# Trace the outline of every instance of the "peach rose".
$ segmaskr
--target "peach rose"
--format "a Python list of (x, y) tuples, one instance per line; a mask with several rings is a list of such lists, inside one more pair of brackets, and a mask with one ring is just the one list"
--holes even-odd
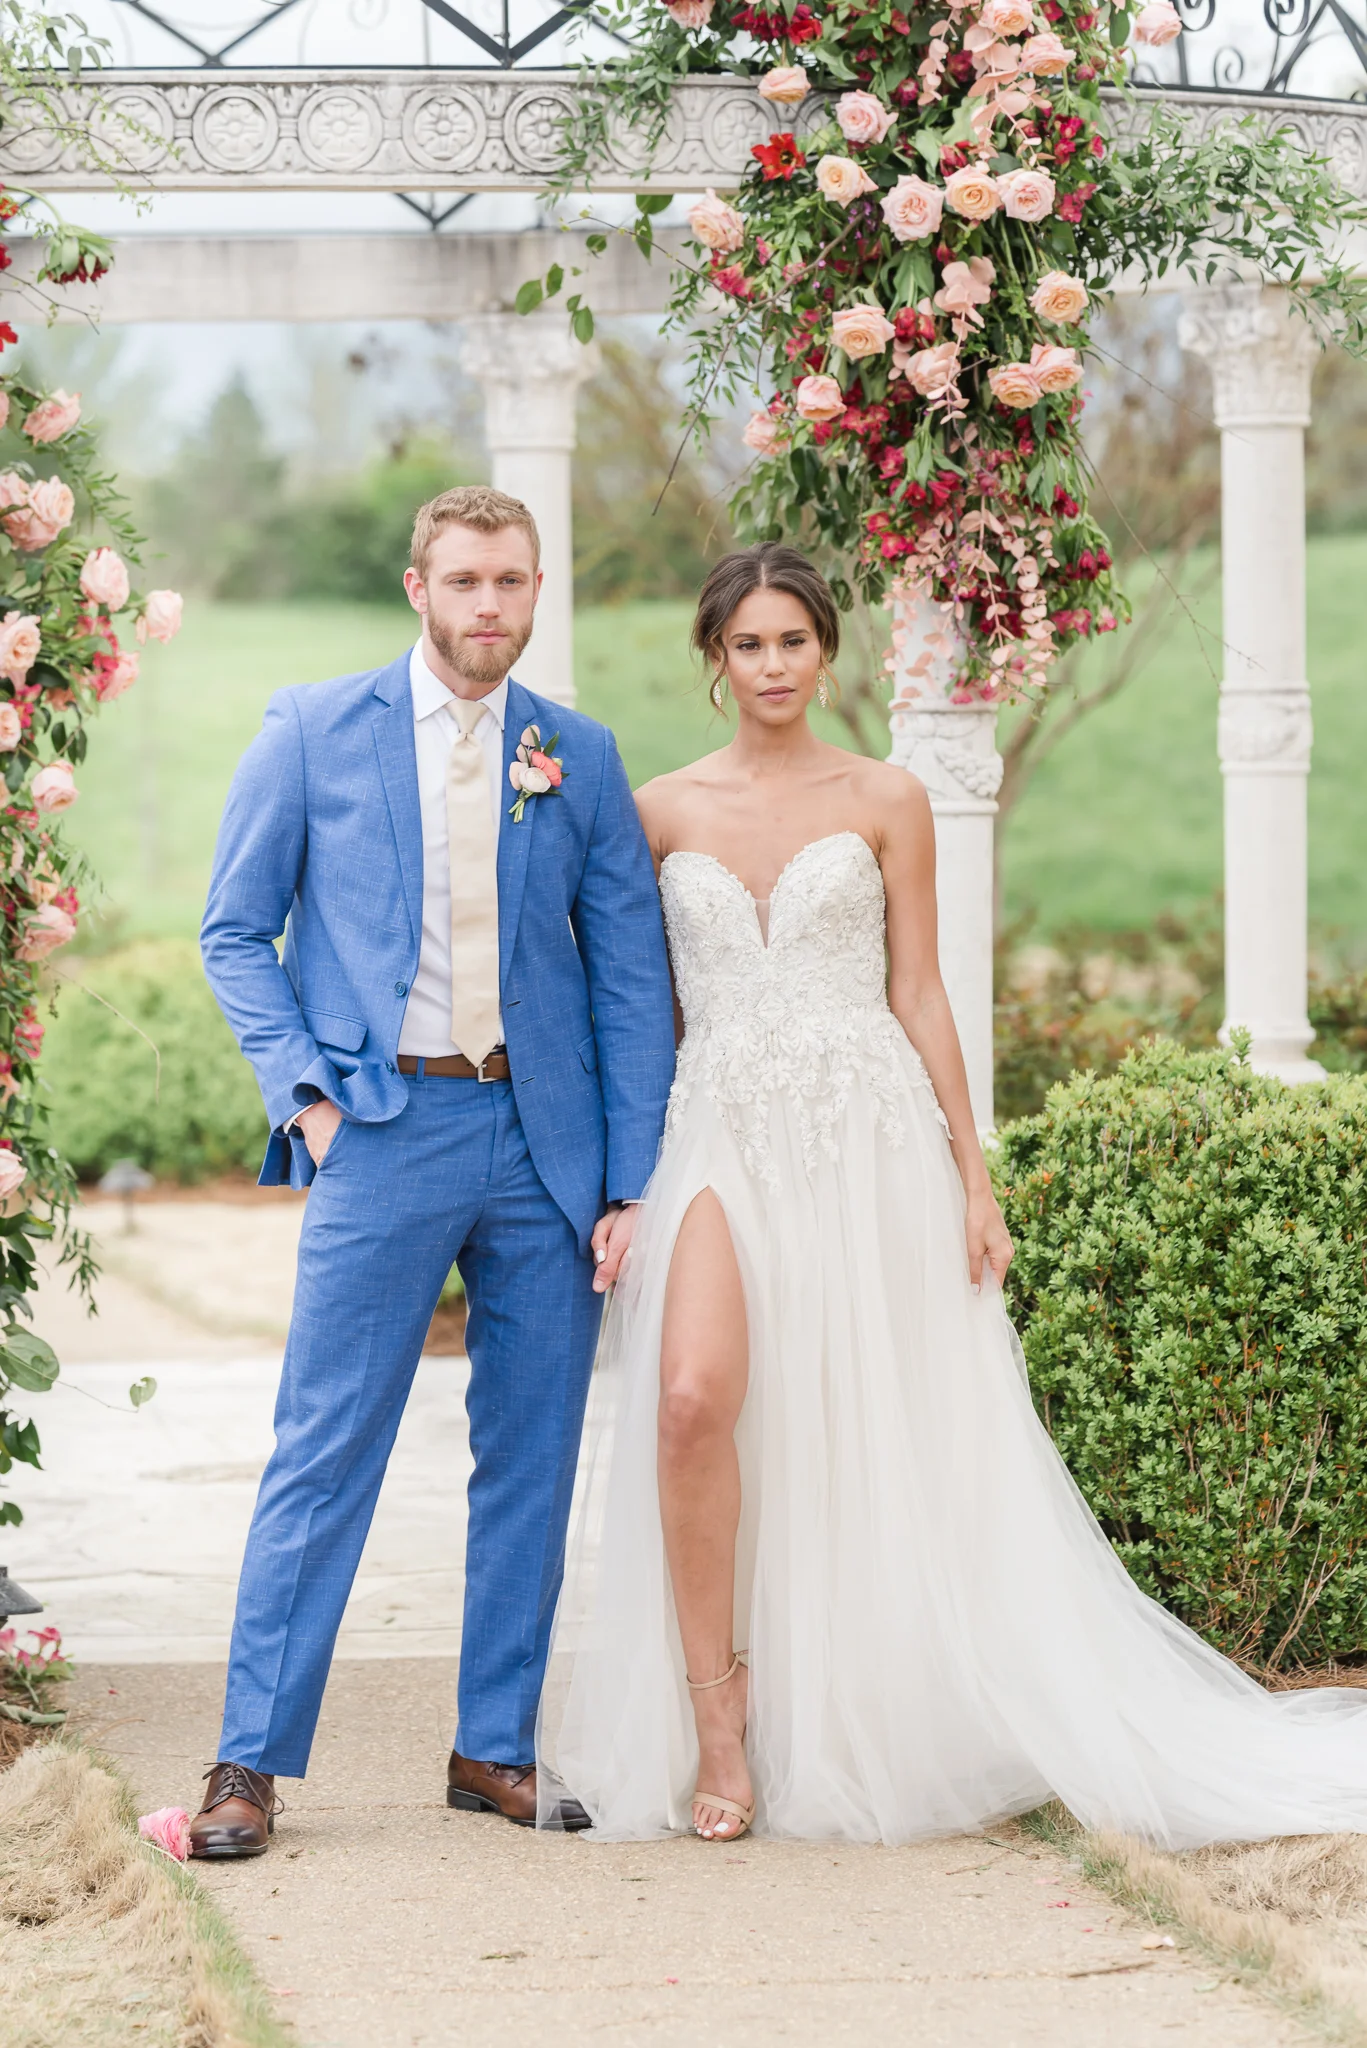
[(30, 411), (21, 430), (36, 444), (49, 443), (58, 439), (75, 427), (81, 416), (81, 394), (71, 395), (60, 389)]
[(183, 609), (183, 600), (180, 594), (167, 588), (149, 592), (142, 616), (137, 621), (136, 635), (140, 644), (150, 637), (164, 644), (169, 642), (181, 628)]
[(741, 248), (745, 238), (745, 223), (738, 212), (709, 188), (703, 198), (695, 202), (688, 212), (689, 225), (695, 238), (706, 247), (724, 253), (729, 253)]
[(959, 351), (956, 342), (948, 341), (919, 351), (911, 355), (905, 366), (905, 374), (917, 392), (927, 399), (941, 398), (955, 381), (959, 366)]
[(111, 614), (121, 611), (128, 602), (130, 587), (128, 571), (120, 556), (113, 549), (102, 547), (88, 554), (79, 578), (80, 589), (91, 602)]
[(854, 90), (843, 94), (835, 105), (836, 120), (847, 142), (857, 146), (881, 142), (896, 122), (897, 115), (881, 103), (875, 95), (863, 90)]
[(0, 508), (26, 505), (30, 488), (28, 482), (14, 471), (0, 472)]
[(1059, 324), (1073, 324), (1081, 317), (1090, 302), (1085, 285), (1080, 280), (1062, 271), (1052, 270), (1041, 278), (1030, 298), (1030, 305), (1040, 318)]
[(997, 184), (1007, 217), (1030, 223), (1036, 223), (1046, 219), (1053, 210), (1055, 197), (1054, 180), (1046, 173), (1038, 169), (1020, 168), (999, 177)]
[(979, 21), (999, 38), (1019, 36), (1027, 33), (1033, 25), (1034, 15), (1031, 0), (986, 0), (979, 13)]
[(849, 158), (829, 155), (821, 158), (816, 167), (816, 181), (819, 190), (827, 199), (847, 207), (857, 198), (875, 189), (875, 184), (862, 167)]
[(1133, 35), (1136, 42), (1160, 48), (1175, 39), (1182, 33), (1182, 22), (1171, 0), (1148, 0), (1148, 4), (1141, 8), (1133, 23)]
[(188, 1857), (190, 1845), (190, 1821), (186, 1809), (168, 1807), (156, 1810), (138, 1818), (138, 1834), (178, 1862), (184, 1863)]
[(989, 302), (995, 269), (990, 259), (978, 257), (967, 262), (956, 260), (945, 265), (942, 272), (942, 285), (933, 302), (937, 309), (955, 318), (966, 318), (979, 327), (982, 323), (974, 308)]
[(76, 937), (76, 923), (72, 917), (55, 903), (47, 903), (34, 913), (27, 925), (16, 951), (19, 959), (28, 963), (39, 961)]
[(1042, 397), (1039, 384), (1031, 366), (1016, 361), (989, 371), (989, 383), (995, 397), (1001, 402), (1012, 407), (1025, 408), (1033, 406)]
[(21, 879), (26, 883), (29, 893), (37, 904), (48, 904), (56, 897), (63, 885), (61, 876), (46, 858), (40, 855), (35, 867), (22, 875)]
[(833, 316), (833, 339), (849, 359), (854, 360), (881, 353), (895, 336), (895, 328), (878, 307), (866, 303), (837, 310)]
[(27, 1170), (19, 1156), (9, 1148), (0, 1148), (0, 1199), (6, 1199), (21, 1186), (27, 1177)]
[(665, 4), (673, 19), (683, 28), (693, 30), (707, 26), (712, 12), (713, 0), (665, 0)]
[(1022, 47), (1020, 55), (1021, 70), (1038, 77), (1061, 75), (1072, 61), (1075, 55), (1053, 31), (1046, 31), (1030, 36)]
[(904, 242), (926, 238), (940, 229), (945, 195), (941, 189), (913, 175), (899, 177), (897, 182), (881, 199), (881, 209), (886, 222), (897, 240)]
[(101, 703), (111, 702), (123, 694), (138, 678), (141, 658), (134, 652), (122, 652), (116, 658), (97, 657), (94, 672), (90, 679), (96, 699)]
[(37, 617), (12, 610), (6, 613), (0, 627), (0, 670), (12, 683), (19, 685), (25, 681), (41, 649), (41, 636)]
[(547, 793), (551, 787), (549, 778), (544, 771), (515, 759), (509, 766), (509, 779), (511, 786), (522, 795), (538, 795)]
[(72, 492), (64, 482), (54, 477), (36, 483), (28, 490), (26, 502), (7, 514), (4, 520), (5, 529), (18, 548), (32, 552), (49, 545), (74, 517), (75, 503)]
[(73, 771), (69, 763), (60, 759), (41, 769), (34, 778), (31, 787), (32, 801), (40, 812), (53, 812), (65, 809), (77, 800), (79, 793), (75, 787)]
[(945, 185), (945, 198), (952, 210), (967, 219), (978, 221), (990, 217), (1001, 204), (1001, 196), (996, 182), (985, 168), (975, 165), (962, 168), (951, 175)]
[(1048, 394), (1068, 390), (1079, 382), (1083, 374), (1083, 367), (1075, 348), (1046, 344), (1036, 344), (1032, 350), (1029, 368), (1035, 377), (1042, 393)]
[(795, 403), (797, 411), (802, 418), (815, 422), (830, 421), (840, 416), (846, 410), (846, 402), (840, 384), (830, 375), (808, 375), (801, 380), (796, 388)]
[(759, 80), (757, 91), (766, 100), (779, 105), (796, 105), (807, 96), (810, 89), (807, 73), (799, 66), (775, 66)]
[(22, 733), (22, 725), (17, 707), (11, 702), (0, 703), (0, 752), (10, 753), (19, 743)]
[(744, 445), (761, 454), (766, 455), (774, 453), (782, 438), (778, 421), (768, 411), (752, 413), (741, 437)]

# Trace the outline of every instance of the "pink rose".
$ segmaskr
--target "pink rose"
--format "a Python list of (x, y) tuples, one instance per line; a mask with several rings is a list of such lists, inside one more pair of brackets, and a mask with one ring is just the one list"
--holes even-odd
[(96, 698), (100, 703), (111, 702), (123, 694), (139, 677), (140, 659), (136, 652), (121, 652), (118, 656), (97, 655), (89, 678)]
[(959, 366), (959, 350), (956, 342), (948, 341), (913, 353), (906, 362), (905, 373), (917, 392), (928, 400), (942, 397), (955, 381)]
[(1026, 408), (1033, 406), (1041, 396), (1040, 386), (1032, 368), (1024, 363), (1014, 362), (995, 368), (989, 372), (989, 383), (995, 397), (1002, 403), (1011, 407)]
[(1136, 42), (1160, 48), (1175, 39), (1182, 33), (1182, 22), (1171, 0), (1148, 0), (1148, 4), (1141, 8), (1133, 23), (1133, 35)]
[(709, 188), (703, 198), (695, 202), (688, 212), (689, 225), (695, 238), (707, 248), (726, 253), (741, 249), (745, 238), (745, 224), (740, 214)]
[(73, 918), (53, 901), (44, 905), (30, 918), (21, 941), (17, 948), (17, 957), (28, 964), (44, 958), (73, 939), (76, 934), (76, 924)]
[(10, 752), (18, 745), (22, 735), (22, 725), (17, 708), (10, 702), (0, 703), (0, 752)]
[(1041, 278), (1028, 302), (1039, 317), (1057, 324), (1074, 324), (1090, 303), (1086, 287), (1079, 279), (1059, 270), (1052, 270)]
[(1029, 367), (1035, 378), (1042, 393), (1056, 393), (1070, 389), (1079, 382), (1083, 374), (1083, 367), (1075, 348), (1046, 344), (1037, 344), (1033, 347)]
[(1034, 15), (1031, 0), (986, 0), (980, 11), (979, 19), (983, 26), (991, 30), (995, 36), (1002, 38), (1018, 36), (1027, 33), (1033, 25)]
[(88, 554), (79, 578), (80, 589), (91, 603), (112, 614), (121, 611), (128, 602), (130, 587), (128, 571), (120, 556), (112, 548), (102, 547)]
[(836, 120), (846, 141), (856, 146), (882, 142), (898, 117), (872, 94), (861, 89), (843, 93), (836, 105)]
[(16, 686), (24, 682), (41, 649), (41, 636), (37, 617), (9, 610), (0, 625), (0, 671)]
[(976, 327), (983, 323), (974, 308), (989, 302), (995, 270), (989, 258), (976, 257), (967, 262), (956, 260), (945, 265), (942, 272), (942, 287), (936, 294), (933, 302), (936, 308), (952, 317), (968, 319)]
[(41, 769), (35, 777), (31, 786), (32, 801), (40, 812), (52, 812), (67, 808), (77, 800), (79, 793), (74, 784), (73, 770), (66, 760), (58, 760)]
[(167, 644), (179, 630), (182, 622), (183, 600), (180, 593), (167, 589), (149, 592), (143, 612), (137, 622), (136, 634), (140, 645), (149, 637)]
[(11, 1148), (0, 1149), (0, 1199), (6, 1199), (19, 1188), (27, 1177), (27, 1170), (22, 1160)]
[(60, 389), (33, 409), (24, 421), (22, 431), (36, 444), (49, 443), (58, 439), (75, 427), (81, 416), (80, 394), (71, 395)]
[(797, 105), (810, 91), (807, 73), (800, 67), (788, 65), (775, 67), (766, 73), (758, 82), (758, 93), (766, 100), (779, 105)]
[(903, 242), (926, 238), (940, 229), (945, 193), (917, 176), (901, 176), (895, 185), (882, 197), (881, 208), (884, 218), (896, 239)]
[(945, 198), (953, 211), (970, 220), (984, 220), (996, 211), (1002, 202), (997, 183), (986, 169), (977, 165), (964, 167), (952, 174), (945, 185)]
[(186, 1809), (166, 1807), (138, 1818), (138, 1830), (140, 1836), (178, 1862), (183, 1863), (188, 1859), (190, 1845), (190, 1820)]
[(818, 190), (829, 200), (847, 207), (857, 198), (875, 189), (875, 184), (862, 167), (849, 158), (827, 155), (819, 160), (815, 173)]
[(561, 786), (563, 779), (563, 769), (556, 759), (539, 750), (532, 750), (529, 756), (529, 765), (545, 777), (548, 789), (556, 789)]
[(14, 471), (8, 471), (0, 474), (0, 510), (8, 507), (27, 505), (29, 488), (28, 482)]
[(1046, 173), (1038, 169), (1021, 168), (1004, 175), (997, 180), (997, 186), (1008, 218), (1036, 224), (1046, 218), (1053, 211), (1055, 196), (1054, 180)]
[(74, 517), (75, 503), (72, 492), (64, 482), (54, 477), (35, 484), (28, 490), (26, 502), (7, 514), (3, 522), (5, 529), (18, 548), (32, 552), (49, 545)]
[(696, 30), (707, 26), (712, 12), (713, 0), (663, 0), (674, 21), (685, 29)]
[(806, 375), (796, 387), (795, 402), (797, 411), (802, 418), (814, 422), (830, 421), (840, 416), (846, 409), (845, 399), (839, 383), (831, 375)]
[(1038, 77), (1061, 75), (1073, 60), (1075, 53), (1064, 45), (1060, 38), (1050, 30), (1030, 36), (1023, 46), (1020, 55), (1021, 69)]
[(895, 335), (895, 327), (876, 306), (862, 304), (837, 310), (833, 316), (833, 335), (835, 343), (849, 359), (855, 360), (882, 352)]
[(763, 455), (773, 454), (781, 441), (781, 431), (777, 420), (769, 412), (755, 412), (749, 419), (742, 435), (744, 445)]

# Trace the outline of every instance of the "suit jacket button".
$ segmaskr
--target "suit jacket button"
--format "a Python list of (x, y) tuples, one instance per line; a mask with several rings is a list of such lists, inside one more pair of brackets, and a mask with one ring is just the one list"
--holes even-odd
[(394, 991), (397, 997), (404, 997), (408, 991), (408, 985), (403, 981), (397, 981), (394, 985)]

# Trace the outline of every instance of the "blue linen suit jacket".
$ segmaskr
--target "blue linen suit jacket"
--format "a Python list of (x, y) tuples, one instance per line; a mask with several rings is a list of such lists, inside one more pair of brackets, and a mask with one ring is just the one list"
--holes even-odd
[[(282, 1128), (301, 1106), (327, 1095), (354, 1122), (383, 1124), (403, 1111), (409, 1090), (397, 1067), (397, 1044), (420, 947), (423, 857), (408, 652), (383, 669), (277, 692), (234, 777), (221, 824), (200, 942), (208, 980), (257, 1078), (272, 1127), (260, 1183), (311, 1181), (312, 1161)], [(516, 1101), (533, 1163), (585, 1250), (603, 1201), (638, 1198), (655, 1164), (675, 1058), (672, 997), (657, 886), (631, 792), (612, 734), (590, 718), (533, 694), (510, 678), (504, 732), (504, 778), (524, 727), (537, 723), (547, 744), (556, 732), (566, 775), (559, 791), (529, 799), (520, 823), (503, 810), (497, 855), (501, 1004)]]

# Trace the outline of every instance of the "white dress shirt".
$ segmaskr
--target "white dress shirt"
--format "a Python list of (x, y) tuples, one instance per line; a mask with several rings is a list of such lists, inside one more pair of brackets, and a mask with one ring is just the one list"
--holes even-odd
[[(412, 650), (410, 668), (418, 788), (423, 838), (422, 926), (419, 963), (409, 993), (398, 1044), (399, 1053), (429, 1058), (447, 1056), (460, 1050), (451, 1038), (451, 887), (446, 800), (446, 775), (450, 752), (461, 731), (448, 688), (429, 670), (419, 642)], [(473, 733), (484, 754), (495, 840), (499, 834), (505, 800), (514, 800), (503, 771), (503, 733), (507, 700), (506, 679), (480, 700), (483, 712)]]

